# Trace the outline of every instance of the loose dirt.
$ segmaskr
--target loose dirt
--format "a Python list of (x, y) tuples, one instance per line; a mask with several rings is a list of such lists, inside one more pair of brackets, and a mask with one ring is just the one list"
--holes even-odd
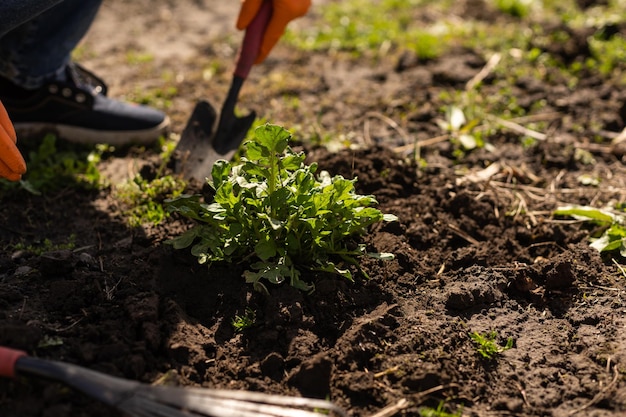
[[(511, 92), (525, 107), (543, 99), (546, 137), (525, 148), (517, 131), (504, 128), (488, 136), (489, 147), (456, 159), (450, 140), (422, 141), (417, 164), (414, 143), (444, 135), (438, 124), (441, 91), (462, 89), (488, 62), (479, 52), (460, 48), (426, 63), (399, 51), (384, 62), (356, 61), (338, 54), (304, 53), (280, 44), (266, 63), (254, 68), (241, 96), (241, 107), (257, 110), (263, 118), (300, 132), (301, 137), (339, 130), (353, 146), (332, 151), (306, 144), (308, 158), (333, 174), (357, 179), (357, 192), (376, 196), (381, 211), (399, 216), (399, 222), (375, 226), (362, 241), (373, 251), (395, 253), (395, 261), (362, 260), (370, 280), (356, 273), (355, 283), (328, 276), (312, 276), (317, 290), (309, 296), (287, 286), (271, 287), (269, 296), (253, 292), (240, 275), (246, 265), (214, 265), (209, 271), (185, 252), (175, 251), (163, 242), (190, 226), (184, 219), (170, 219), (160, 225), (129, 229), (109, 188), (90, 192), (69, 188), (47, 196), (26, 195), (3, 201), (0, 221), (0, 345), (23, 349), (39, 357), (70, 362), (109, 374), (142, 381), (329, 398), (354, 416), (370, 416), (389, 406), (388, 415), (417, 416), (421, 407), (437, 407), (442, 400), (450, 413), (461, 409), (464, 416), (617, 416), (626, 414), (626, 342), (625, 271), (613, 260), (589, 247), (590, 226), (550, 215), (561, 204), (602, 205), (626, 200), (624, 148), (590, 140), (601, 132), (620, 132), (626, 124), (622, 88), (590, 73), (575, 89), (563, 85), (557, 74), (512, 85)], [(178, 89), (167, 105), (175, 134), (181, 130), (196, 100), (202, 97), (219, 104), (228, 87), (239, 35), (233, 28), (238, 2), (204, 1), (109, 0), (80, 49), (80, 61), (110, 82), (110, 94), (135, 100), (142, 92), (172, 84)], [(0, 382), (0, 415), (4, 417), (112, 417), (120, 414), (57, 384), (22, 378)], [(151, 162), (150, 151), (130, 152), (103, 160), (102, 170), (127, 177)], [(512, 337), (514, 346), (490, 360), (480, 357), (469, 333), (496, 331), (499, 346)], [(42, 253), (11, 249), (16, 242), (66, 242), (72, 235), (77, 249)], [(257, 324), (241, 333), (233, 330), (231, 319), (253, 309)], [(550, 52), (565, 59), (583, 59), (589, 50), (568, 45)], [(498, 94), (497, 81), (487, 76), (482, 94)], [(476, 9), (476, 2), (458, 2), (459, 13)], [(581, 185), (581, 175), (601, 179), (598, 185)], [(149, 63), (132, 64), (132, 56), (151, 55)], [(485, 8), (476, 19), (497, 19)], [(319, 18), (314, 9), (298, 26)], [(205, 71), (216, 61), (222, 63), (213, 74)], [(580, 153), (594, 158), (586, 164)]]

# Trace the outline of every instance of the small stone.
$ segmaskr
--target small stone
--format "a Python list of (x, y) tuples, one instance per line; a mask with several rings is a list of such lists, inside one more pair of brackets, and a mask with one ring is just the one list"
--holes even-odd
[(35, 269), (29, 266), (19, 266), (15, 271), (14, 275), (17, 277), (26, 277), (32, 274), (35, 270)]

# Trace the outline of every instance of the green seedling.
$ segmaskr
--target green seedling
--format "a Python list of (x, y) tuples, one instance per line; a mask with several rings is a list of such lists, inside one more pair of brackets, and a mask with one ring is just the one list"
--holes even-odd
[[(214, 261), (239, 262), (251, 262), (244, 274), (245, 279), (257, 290), (267, 292), (264, 281), (278, 285), (287, 280), (292, 286), (305, 291), (313, 291), (314, 285), (301, 279), (301, 272), (305, 270), (336, 273), (352, 281), (348, 264), (359, 266), (357, 258), (368, 253), (363, 245), (355, 244), (353, 238), (367, 232), (369, 226), (377, 222), (398, 220), (394, 215), (384, 214), (373, 206), (378, 203), (373, 196), (358, 195), (353, 187), (357, 179), (350, 180), (321, 171), (316, 177), (318, 164), (306, 165), (304, 152), (294, 152), (288, 145), (292, 135), (281, 126), (266, 124), (255, 129), (255, 137), (244, 144), (244, 152), (238, 165), (224, 160), (217, 161), (213, 167), (209, 184), (215, 191), (214, 201), (209, 204), (202, 202), (200, 195), (184, 195), (167, 201), (168, 210), (196, 220), (197, 224), (182, 235), (168, 241), (177, 249), (191, 247), (191, 253), (197, 257), (199, 262), (209, 264)], [(392, 259), (392, 254), (378, 253), (369, 255), (382, 259)]]
[(449, 412), (445, 410), (445, 401), (440, 401), (436, 409), (429, 407), (420, 408), (419, 413), (420, 417), (462, 417), (462, 410), (458, 410), (454, 412)]
[(172, 100), (178, 93), (178, 89), (174, 86), (167, 86), (162, 88), (136, 88), (133, 92), (128, 95), (128, 98), (134, 102), (162, 109), (169, 109), (172, 105)]
[(256, 323), (256, 313), (251, 308), (246, 308), (244, 315), (237, 315), (231, 320), (231, 324), (236, 332), (241, 332), (255, 325)]
[(42, 339), (39, 342), (37, 346), (38, 349), (44, 349), (46, 348), (62, 346), (64, 342), (62, 338), (58, 336), (54, 336), (44, 335)]
[(592, 223), (597, 225), (601, 228), (591, 236), (592, 241), (590, 246), (601, 252), (609, 252), (618, 251), (622, 257), (626, 257), (626, 213), (623, 207), (617, 207), (620, 212), (615, 213), (608, 210), (604, 210), (586, 206), (580, 206), (575, 205), (560, 207), (552, 213), (555, 215), (571, 217), (575, 219)]
[(497, 355), (513, 347), (514, 341), (512, 338), (508, 338), (506, 344), (503, 346), (498, 345), (496, 341), (497, 337), (497, 333), (494, 330), (485, 334), (481, 334), (477, 332), (470, 333), (470, 338), (475, 342), (477, 351), (483, 358), (492, 359)]
[(446, 109), (445, 119), (437, 121), (441, 129), (450, 133), (452, 142), (459, 147), (455, 153), (460, 158), (465, 152), (484, 147), (484, 142), (479, 134), (474, 130), (478, 124), (478, 119), (468, 121), (464, 111), (459, 107), (455, 106), (451, 106)]
[(533, 4), (533, 0), (496, 0), (496, 5), (499, 10), (514, 17), (523, 18), (529, 15)]

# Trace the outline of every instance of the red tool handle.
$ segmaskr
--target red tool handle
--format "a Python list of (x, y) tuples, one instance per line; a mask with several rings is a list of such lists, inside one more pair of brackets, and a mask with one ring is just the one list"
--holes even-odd
[(13, 378), (15, 375), (15, 364), (20, 357), (28, 356), (25, 352), (4, 347), (0, 346), (0, 377), (4, 377)]
[(237, 61), (236, 68), (234, 72), (235, 75), (244, 79), (247, 77), (259, 53), (262, 41), (268, 24), (271, 18), (273, 9), (271, 0), (265, 0), (261, 6), (257, 14), (247, 28), (244, 37)]

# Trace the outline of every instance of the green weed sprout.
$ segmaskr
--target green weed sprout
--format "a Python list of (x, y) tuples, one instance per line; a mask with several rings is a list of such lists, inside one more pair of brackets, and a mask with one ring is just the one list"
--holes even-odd
[(436, 409), (429, 407), (425, 407), (419, 410), (420, 417), (462, 417), (462, 410), (458, 410), (454, 412), (447, 412), (445, 409), (445, 401), (440, 401)]
[(475, 149), (484, 147), (484, 143), (473, 130), (479, 122), (476, 120), (472, 120), (468, 122), (466, 118), (465, 113), (461, 108), (454, 106), (450, 106), (446, 111), (445, 121), (439, 121), (439, 125), (441, 129), (450, 132), (453, 138), (460, 146), (463, 151), (470, 151)]
[(470, 333), (470, 338), (475, 342), (477, 351), (484, 359), (493, 359), (497, 355), (513, 347), (514, 341), (512, 338), (508, 338), (505, 346), (498, 345), (496, 341), (497, 334), (494, 330), (485, 334), (481, 334), (477, 332)]
[(332, 272), (352, 280), (350, 269), (341, 266), (347, 264), (358, 265), (357, 258), (362, 255), (370, 255), (382, 259), (391, 259), (393, 255), (384, 253), (367, 254), (363, 245), (349, 245), (349, 238), (364, 234), (370, 225), (382, 221), (396, 221), (396, 216), (385, 214), (373, 207), (377, 202), (373, 196), (356, 195), (354, 187), (356, 180), (349, 180), (339, 176), (331, 177), (328, 172), (322, 170), (316, 178), (317, 164), (306, 165), (304, 152), (294, 152), (288, 145), (292, 134), (278, 125), (265, 124), (256, 128), (254, 137), (244, 144), (244, 154), (236, 165), (223, 159), (215, 163), (208, 183), (215, 191), (214, 201), (210, 204), (202, 203), (200, 195), (183, 195), (166, 201), (167, 209), (199, 222), (185, 233), (167, 242), (177, 249), (191, 247), (191, 252), (201, 264), (215, 261), (238, 262), (253, 262), (243, 276), (257, 291), (267, 292), (264, 281), (279, 285), (288, 279), (292, 286), (305, 291), (313, 291), (314, 285), (301, 279), (301, 270)]
[(256, 315), (255, 311), (249, 308), (246, 308), (245, 313), (241, 315), (237, 315), (231, 320), (231, 324), (236, 332), (241, 332), (255, 325), (256, 323)]
[(170, 175), (163, 176), (159, 176), (152, 180), (144, 179), (141, 175), (137, 175), (133, 179), (117, 185), (114, 190), (115, 196), (122, 204), (123, 208), (123, 212), (130, 226), (135, 227), (139, 227), (144, 224), (152, 224), (156, 225), (161, 223), (166, 219), (168, 214), (163, 205), (164, 200), (173, 198), (183, 193), (185, 182)]
[(521, 18), (528, 16), (531, 10), (532, 0), (496, 0), (496, 4), (497, 8), (503, 12), (508, 14), (514, 17)]

